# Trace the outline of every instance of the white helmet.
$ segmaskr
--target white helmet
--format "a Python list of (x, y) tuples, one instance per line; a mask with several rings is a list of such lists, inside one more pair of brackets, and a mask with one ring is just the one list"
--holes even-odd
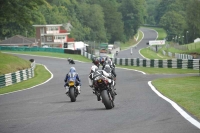
[(106, 64), (104, 68), (104, 72), (105, 71), (108, 73), (112, 72), (111, 71), (110, 65)]
[(98, 70), (98, 67), (95, 65), (94, 64), (91, 68), (91, 72), (96, 72), (94, 71)]

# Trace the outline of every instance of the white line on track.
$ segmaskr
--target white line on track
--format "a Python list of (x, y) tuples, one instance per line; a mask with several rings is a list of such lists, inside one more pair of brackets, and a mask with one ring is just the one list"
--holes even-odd
[[(200, 129), (200, 122), (199, 122), (192, 117), (179, 106), (174, 102), (168, 98), (163, 95), (158, 91), (156, 89), (152, 84), (152, 81), (148, 81), (148, 84), (150, 87), (157, 95), (165, 100), (171, 104), (182, 116), (192, 124), (198, 128)], [(122, 68), (116, 67), (120, 69), (131, 70), (135, 71), (140, 72), (143, 74), (147, 74), (145, 73), (144, 72), (132, 69)]]
[[(43, 65), (47, 71), (51, 74), (51, 77), (49, 79), (42, 83), (31, 87), (29, 88), (24, 89), (20, 90), (7, 93), (1, 94), (0, 95), (0, 96), (9, 94), (22, 91), (31, 89), (44, 84), (48, 82), (53, 78), (53, 74), (51, 72), (45, 65), (41, 64), (38, 65)], [(36, 64), (38, 64), (37, 62)]]
[[(151, 88), (157, 95), (165, 100), (171, 104), (182, 116), (192, 124), (198, 128), (200, 129), (200, 123), (196, 120), (193, 118), (179, 106), (174, 102), (169, 99), (161, 94), (161, 93), (157, 91), (155, 87), (150, 83), (153, 81), (148, 81), (148, 84)], [(46, 81), (45, 82), (29, 88), (25, 89), (24, 90), (26, 90), (31, 89), (35, 87), (39, 86), (46, 83), (52, 79), (53, 78), (53, 74), (50, 72), (46, 66), (44, 66), (51, 74), (51, 78)], [(116, 67), (120, 69), (131, 70), (135, 71), (140, 72), (143, 74), (147, 74), (144, 72), (132, 69), (122, 68)], [(43, 57), (56, 58), (58, 57), (41, 56)], [(19, 90), (19, 91), (10, 92), (12, 93), (16, 92), (23, 91), (23, 90)], [(9, 93), (4, 94), (0, 94), (0, 96), (3, 95), (10, 94), (11, 93)], [(59, 59), (65, 59), (63, 58), (57, 58)], [(29, 55), (27, 54), (21, 54), (24, 55)], [(14, 53), (17, 54), (19, 53)], [(33, 55), (36, 56), (38, 55)], [(4, 53), (6, 53), (5, 51)], [(32, 56), (31, 54), (30, 56)]]
[(189, 115), (190, 114), (186, 114), (188, 113), (186, 112), (179, 106), (174, 102), (168, 98), (164, 96), (159, 92), (157, 91), (155, 87), (150, 83), (153, 81), (149, 81), (148, 84), (151, 88), (157, 95), (165, 100), (171, 104), (183, 117), (195, 126), (200, 129), (200, 123)]
[(140, 30), (142, 32), (143, 36), (139, 42), (138, 42), (134, 45), (127, 48), (123, 50), (119, 50), (121, 51), (119, 52), (127, 50), (138, 45), (143, 39), (144, 37), (144, 33)]

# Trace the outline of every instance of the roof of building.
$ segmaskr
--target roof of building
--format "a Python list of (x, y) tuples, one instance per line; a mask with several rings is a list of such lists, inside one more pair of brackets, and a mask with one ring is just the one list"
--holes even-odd
[(16, 35), (12, 37), (7, 39), (0, 42), (0, 45), (16, 45), (21, 44), (19, 45), (27, 44), (31, 44), (35, 43), (35, 38), (27, 38), (23, 36), (19, 35)]
[(50, 24), (48, 25), (32, 25), (35, 27), (50, 27), (59, 26), (63, 26), (63, 24)]

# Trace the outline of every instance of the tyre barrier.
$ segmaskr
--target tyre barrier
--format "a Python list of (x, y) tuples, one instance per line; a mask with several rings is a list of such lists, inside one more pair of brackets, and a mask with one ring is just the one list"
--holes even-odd
[[(190, 69), (199, 70), (200, 68), (200, 60), (198, 59), (166, 59), (162, 60), (156, 59), (148, 59), (130, 58), (114, 58), (112, 59), (116, 65), (133, 66), (147, 67), (164, 68), (171, 68), (186, 69)], [(83, 55), (84, 56), (87, 58), (91, 59), (96, 56), (91, 54), (84, 52)]]
[(0, 88), (7, 86), (12, 85), (31, 78), (34, 77), (35, 62), (34, 59), (30, 59), (30, 61), (34, 61), (31, 64), (31, 68), (23, 70), (17, 71), (13, 73), (11, 73), (0, 75)]

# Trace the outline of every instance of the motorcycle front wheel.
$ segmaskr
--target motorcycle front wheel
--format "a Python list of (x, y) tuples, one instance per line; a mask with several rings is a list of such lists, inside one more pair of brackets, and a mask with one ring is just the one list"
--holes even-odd
[(107, 90), (103, 90), (101, 93), (102, 101), (104, 104), (106, 109), (112, 109), (114, 106), (114, 102), (111, 95)]

